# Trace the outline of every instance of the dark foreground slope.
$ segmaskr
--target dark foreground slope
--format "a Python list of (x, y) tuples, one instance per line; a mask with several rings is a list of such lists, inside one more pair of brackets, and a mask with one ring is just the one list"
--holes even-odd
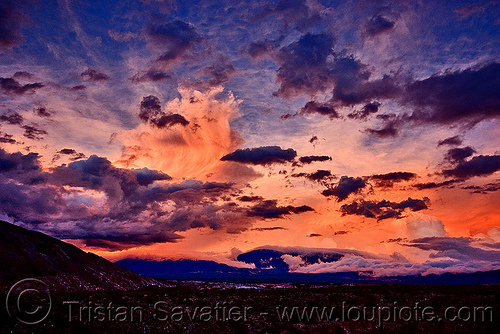
[(132, 289), (158, 283), (154, 280), (140, 275), (118, 266), (95, 254), (84, 252), (75, 246), (51, 237), (42, 233), (31, 231), (0, 220), (0, 286), (4, 290), (19, 280), (26, 278), (41, 278), (53, 290), (90, 290), (113, 289)]

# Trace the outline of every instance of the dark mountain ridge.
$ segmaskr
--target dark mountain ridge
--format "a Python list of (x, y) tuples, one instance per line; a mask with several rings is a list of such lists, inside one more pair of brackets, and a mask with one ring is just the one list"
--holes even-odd
[(133, 289), (151, 285), (162, 285), (155, 280), (130, 271), (92, 253), (85, 252), (77, 247), (42, 233), (28, 230), (0, 220), (0, 286), (6, 288), (18, 281), (25, 278), (38, 278), (45, 282), (53, 290), (90, 290)]

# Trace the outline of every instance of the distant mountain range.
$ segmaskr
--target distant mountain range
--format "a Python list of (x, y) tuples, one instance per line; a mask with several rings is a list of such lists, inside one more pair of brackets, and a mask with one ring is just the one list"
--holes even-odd
[[(309, 274), (288, 272), (282, 265), (272, 269), (255, 268), (257, 269), (237, 268), (212, 261), (178, 260), (170, 260), (158, 261), (135, 259), (124, 259), (115, 263), (120, 266), (143, 275), (159, 279), (176, 280), (217, 281), (248, 283), (310, 283), (314, 284), (337, 283), (364, 283), (401, 284), (438, 284), (447, 285), (496, 284), (500, 283), (500, 270), (462, 274), (455, 274), (449, 273), (438, 275), (433, 274), (424, 276), (419, 275), (382, 277), (370, 277), (368, 273), (350, 272)], [(270, 253), (277, 251), (271, 250), (258, 250)], [(255, 256), (255, 253), (250, 255)]]
[[(126, 259), (113, 263), (94, 254), (85, 252), (74, 246), (39, 232), (31, 231), (0, 220), (0, 288), (6, 289), (17, 281), (26, 278), (39, 278), (49, 285), (52, 290), (95, 290), (134, 289), (151, 285), (166, 285), (158, 280), (186, 280), (255, 283), (366, 283), (443, 284), (500, 284), (500, 270), (465, 274), (421, 275), (385, 277), (371, 277), (369, 272), (351, 272), (308, 274), (290, 272), (288, 265), (283, 260), (283, 255), (297, 256), (301, 254), (273, 249), (257, 249), (239, 255), (237, 260), (255, 265), (254, 269), (238, 268), (212, 261), (182, 260), (171, 260), (157, 261), (138, 259)], [(328, 253), (322, 252), (312, 252), (301, 258), (307, 263), (339, 261), (343, 254), (332, 251)]]
[(20, 280), (26, 278), (38, 278), (45, 282), (53, 290), (96, 290), (133, 289), (151, 285), (162, 285), (158, 281), (138, 274), (123, 268), (107, 260), (92, 253), (84, 252), (77, 247), (41, 233), (28, 230), (0, 220), (0, 286), (3, 290)]

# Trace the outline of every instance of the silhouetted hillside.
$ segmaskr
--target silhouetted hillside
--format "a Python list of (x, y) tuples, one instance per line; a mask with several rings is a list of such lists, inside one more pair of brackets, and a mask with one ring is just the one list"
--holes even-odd
[(23, 278), (41, 278), (54, 290), (84, 290), (107, 289), (131, 289), (159, 283), (153, 279), (144, 277), (114, 264), (103, 258), (91, 253), (87, 253), (72, 245), (38, 232), (31, 231), (0, 220), (0, 286), (7, 287)]

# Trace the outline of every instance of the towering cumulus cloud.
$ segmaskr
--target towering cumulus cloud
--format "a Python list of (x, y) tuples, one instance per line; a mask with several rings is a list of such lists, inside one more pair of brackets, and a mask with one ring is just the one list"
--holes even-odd
[(230, 126), (230, 121), (239, 116), (237, 108), (238, 103), (231, 94), (220, 102), (214, 97), (223, 90), (218, 88), (204, 94), (197, 91), (180, 90), (181, 97), (168, 102), (162, 111), (159, 98), (152, 96), (145, 97), (141, 103), (139, 117), (155, 126), (151, 126), (144, 124), (133, 130), (119, 134), (125, 145), (123, 158), (120, 162), (123, 166), (147, 167), (160, 170), (176, 178), (205, 178), (207, 174), (215, 173), (222, 164), (220, 158), (235, 149), (241, 142), (239, 135)]

